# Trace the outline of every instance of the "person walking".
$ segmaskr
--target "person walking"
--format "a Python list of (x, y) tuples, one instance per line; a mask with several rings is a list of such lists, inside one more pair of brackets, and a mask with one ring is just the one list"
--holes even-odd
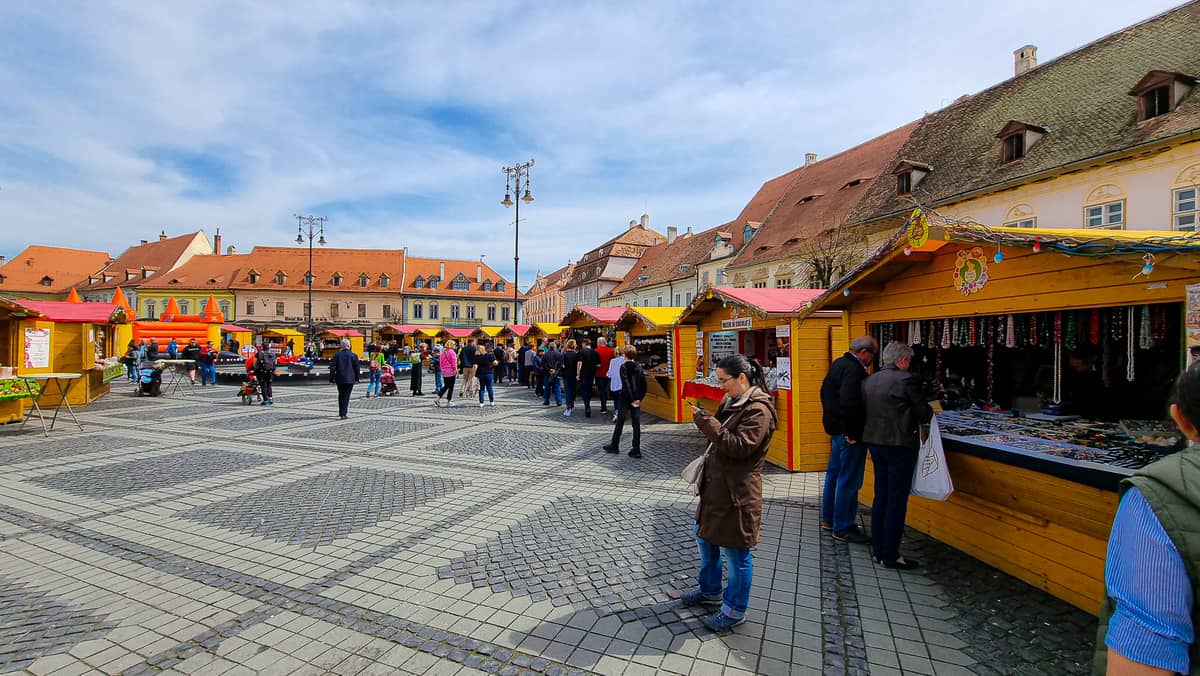
[(1200, 519), (1200, 365), (1194, 364), (1177, 377), (1169, 412), (1190, 447), (1148, 465), (1121, 481), (1121, 496), (1108, 543), (1105, 568), (1106, 596), (1101, 609), (1093, 668), (1094, 674), (1200, 674), (1200, 644), (1196, 636), (1200, 594), (1200, 538), (1195, 537)]
[(424, 343), (421, 343), (418, 348), (413, 350), (410, 357), (410, 394), (413, 396), (423, 396), (422, 388), (423, 378), (423, 370), (429, 363), (430, 355)]
[(511, 343), (504, 348), (504, 367), (506, 371), (506, 380), (509, 385), (514, 384), (517, 380), (518, 371), (517, 366), (518, 355), (515, 347)]
[(443, 379), (443, 385), (438, 391), (433, 404), (438, 407), (442, 407), (442, 397), (446, 396), (446, 406), (453, 406), (452, 402), (456, 377), (458, 370), (459, 358), (455, 351), (456, 344), (455, 340), (448, 340), (444, 345), (439, 360), (439, 366)]
[(254, 355), (252, 370), (259, 384), (262, 401), (259, 406), (266, 406), (273, 405), (273, 378), (277, 363), (276, 357), (265, 342)]
[(341, 339), (340, 350), (336, 353), (331, 361), (330, 372), (330, 382), (336, 384), (338, 392), (338, 400), (339, 418), (345, 420), (348, 416), (348, 408), (353, 388), (359, 379), (359, 357), (350, 350), (351, 345), (349, 339)]
[(479, 381), (479, 390), (478, 394), (480, 407), (484, 407), (484, 396), (486, 391), (489, 406), (494, 406), (494, 377), (496, 368), (501, 363), (496, 360), (494, 352), (489, 350), (483, 345), (478, 345), (473, 360), (475, 368), (475, 376)]
[(821, 386), (820, 395), (823, 412), (822, 420), (825, 432), (831, 436), (831, 451), (826, 472), (821, 508), (821, 528), (831, 531), (835, 539), (854, 543), (867, 543), (871, 540), (855, 523), (858, 504), (858, 493), (862, 484), (867, 451), (861, 440), (865, 418), (862, 385), (867, 376), (867, 367), (878, 353), (878, 345), (872, 336), (862, 336), (851, 341), (850, 350), (833, 362)]
[(609, 367), (615, 355), (613, 349), (608, 346), (606, 338), (602, 336), (597, 339), (597, 345), (595, 349), (598, 359), (598, 364), (595, 371), (596, 387), (600, 401), (600, 412), (607, 412), (607, 403), (611, 390), (611, 379), (609, 375)]
[(534, 357), (530, 377), (534, 384), (534, 394), (535, 398), (540, 398), (543, 396), (545, 376), (545, 348), (539, 345), (536, 350), (532, 350)]
[(591, 414), (592, 389), (595, 381), (600, 358), (595, 349), (592, 348), (590, 339), (583, 339), (582, 348), (579, 353), (579, 364), (578, 387), (584, 403), (585, 417), (590, 418)]
[(459, 355), (459, 366), (461, 370), (462, 380), (460, 384), (460, 397), (472, 396), (475, 394), (477, 385), (473, 381), (475, 373), (475, 368), (473, 358), (476, 353), (477, 344), (475, 338), (469, 338), (467, 344), (464, 345)]
[(443, 349), (442, 345), (436, 345), (431, 348), (428, 368), (434, 377), (435, 385), (435, 393), (440, 392), (443, 386), (443, 377), (440, 365), (440, 360)]
[(552, 391), (557, 406), (562, 406), (561, 373), (563, 353), (557, 350), (557, 344), (552, 341), (547, 344), (546, 352), (542, 355), (543, 387), (543, 406), (549, 406), (549, 398)]
[(899, 342), (891, 342), (882, 350), (880, 370), (866, 379), (863, 386), (866, 420), (862, 435), (874, 465), (874, 497), (871, 514), (871, 536), (872, 560), (894, 569), (909, 570), (918, 568), (918, 562), (900, 555), (899, 548), (906, 516), (907, 504), (920, 443), (918, 427), (932, 418), (932, 409), (922, 396), (918, 379), (908, 372), (914, 352), (910, 346)]
[(535, 360), (539, 352), (531, 346), (527, 344), (522, 346), (522, 353), (521, 362), (523, 367), (521, 375), (521, 380), (527, 389), (536, 389), (536, 377)]
[[(763, 509), (762, 470), (768, 446), (779, 421), (771, 396), (766, 387), (763, 369), (755, 360), (736, 354), (721, 359), (716, 368), (717, 377), (725, 393), (715, 415), (693, 405), (692, 412), (695, 424), (710, 442), (698, 488), (700, 500), (696, 513), (695, 531), (701, 562), (698, 588), (682, 595), (680, 601), (683, 606), (719, 606), (719, 610), (701, 621), (713, 632), (726, 632), (746, 621), (753, 575), (752, 548), (758, 544)], [(722, 558), (728, 563), (728, 583), (722, 594)]]
[(617, 416), (611, 442), (602, 448), (607, 452), (615, 454), (619, 452), (619, 444), (625, 421), (630, 420), (633, 432), (632, 447), (628, 456), (636, 459), (642, 457), (640, 446), (641, 437), (640, 406), (647, 389), (646, 377), (641, 365), (635, 361), (637, 351), (634, 346), (629, 345), (623, 349), (624, 361), (619, 368), (619, 378), (621, 382), (620, 401), (616, 401)]
[(215, 363), (219, 353), (214, 347), (212, 341), (207, 341), (205, 346), (201, 350), (199, 362), (201, 377), (201, 385), (205, 386), (209, 384), (216, 385), (216, 374)]
[(138, 365), (142, 359), (139, 347), (132, 339), (128, 344), (124, 355), (122, 361), (126, 366), (126, 375), (129, 383), (139, 383)]
[(180, 356), (184, 360), (188, 361), (186, 369), (190, 382), (194, 385), (196, 381), (196, 375), (199, 368), (199, 363), (201, 347), (197, 339), (191, 338), (188, 343), (183, 349)]
[(620, 371), (625, 361), (624, 354), (618, 353), (610, 360), (606, 374), (606, 378), (609, 383), (609, 392), (613, 405), (613, 422), (616, 422), (619, 416), (620, 404), (620, 394), (622, 387)]
[(565, 407), (564, 416), (572, 416), (578, 391), (579, 373), (581, 365), (577, 349), (577, 342), (573, 339), (569, 339), (566, 343), (563, 358), (561, 371), (565, 394)]
[(378, 397), (380, 395), (381, 387), (382, 368), (386, 361), (384, 355), (380, 352), (367, 352), (368, 370), (368, 385), (365, 398), (370, 398), (373, 394)]

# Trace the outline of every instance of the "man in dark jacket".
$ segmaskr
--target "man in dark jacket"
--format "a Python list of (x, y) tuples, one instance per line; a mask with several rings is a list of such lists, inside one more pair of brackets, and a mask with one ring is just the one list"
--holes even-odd
[(859, 490), (862, 485), (867, 448), (861, 443), (865, 414), (862, 391), (862, 385), (867, 376), (867, 368), (878, 351), (878, 345), (872, 336), (862, 336), (851, 341), (850, 350), (833, 362), (820, 388), (824, 430), (831, 438), (831, 453), (824, 483), (821, 523), (822, 527), (833, 532), (833, 537), (847, 542), (864, 543), (870, 540), (855, 523)]
[(882, 368), (864, 382), (863, 389), (866, 417), (862, 440), (868, 447), (874, 466), (874, 491), (871, 544), (873, 557), (889, 568), (912, 569), (917, 567), (917, 561), (903, 558), (898, 551), (906, 516), (907, 503), (920, 444), (919, 425), (930, 420), (933, 411), (922, 395), (919, 379), (909, 373), (913, 352), (911, 346), (898, 342), (890, 342), (881, 353)]
[(635, 361), (637, 351), (634, 346), (630, 345), (624, 348), (625, 363), (621, 365), (620, 374), (622, 388), (618, 394), (619, 400), (616, 404), (618, 412), (611, 443), (603, 447), (606, 452), (619, 454), (619, 443), (625, 420), (630, 419), (633, 431), (632, 449), (629, 453), (630, 458), (641, 458), (640, 445), (640, 406), (647, 390), (647, 383), (644, 371), (639, 363)]
[(543, 390), (543, 405), (548, 406), (551, 392), (553, 392), (557, 406), (562, 406), (562, 397), (561, 374), (564, 359), (563, 354), (558, 348), (556, 342), (548, 342), (546, 351), (542, 356)]
[(592, 392), (596, 371), (600, 363), (600, 358), (596, 350), (592, 348), (590, 339), (585, 338), (582, 342), (582, 348), (579, 353), (579, 363), (580, 367), (578, 379), (578, 389), (583, 399), (585, 413), (585, 417), (591, 418), (591, 406)]
[(348, 416), (348, 408), (354, 386), (359, 380), (359, 357), (351, 351), (349, 339), (342, 339), (341, 344), (341, 349), (336, 353), (331, 362), (330, 373), (330, 382), (336, 384), (338, 390), (339, 418), (345, 420)]

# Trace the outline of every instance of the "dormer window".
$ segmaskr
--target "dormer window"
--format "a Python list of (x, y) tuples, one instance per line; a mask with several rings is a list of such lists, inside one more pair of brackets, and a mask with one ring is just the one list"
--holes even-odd
[(438, 284), (440, 280), (437, 276), (433, 276), (428, 279), (428, 286), (430, 289), (434, 289), (438, 288)]
[(490, 281), (484, 282), (482, 291), (489, 292), (493, 291), (493, 283)]
[(1177, 72), (1156, 70), (1151, 71), (1138, 82), (1127, 94), (1137, 98), (1137, 118), (1139, 122), (1151, 119), (1168, 113), (1174, 110), (1197, 82), (1196, 78)]
[(414, 280), (414, 288), (421, 289), (426, 288), (426, 281), (423, 277), (419, 276)]
[(844, 185), (842, 189), (850, 188), (855, 187), (863, 183), (865, 179), (861, 178), (857, 178), (848, 182)]
[(498, 282), (496, 285), (496, 291), (500, 292), (504, 292), (506, 286), (504, 282)]
[(369, 277), (365, 273), (361, 273), (359, 277), (358, 284), (360, 288), (367, 288), (369, 285)]
[(39, 281), (42, 286), (48, 287), (52, 286), (53, 282), (53, 278), (46, 276)]
[(933, 169), (930, 165), (909, 160), (901, 160), (893, 172), (897, 178), (897, 195), (901, 196), (911, 194), (913, 190)]
[(809, 203), (822, 196), (821, 194), (812, 194), (806, 196), (802, 198), (796, 203), (797, 205)]
[(1001, 163), (1013, 162), (1024, 157), (1030, 147), (1049, 131), (1047, 128), (1020, 122), (1014, 120), (1007, 123), (995, 137), (1001, 140)]
[(286, 283), (287, 275), (282, 271), (278, 271), (275, 276), (275, 285), (283, 285)]
[(261, 275), (255, 270), (248, 271), (248, 279), (249, 283), (253, 284), (257, 284)]
[(333, 286), (340, 287), (342, 282), (343, 276), (339, 273), (334, 273), (331, 280)]
[(388, 288), (389, 284), (389, 276), (385, 273), (380, 276), (379, 283), (380, 288)]
[(691, 265), (688, 263), (681, 263), (678, 267), (679, 272), (687, 272), (689, 268), (690, 270)]
[(748, 242), (754, 235), (757, 231), (757, 227), (752, 224), (747, 224), (743, 231), (743, 238), (744, 242)]

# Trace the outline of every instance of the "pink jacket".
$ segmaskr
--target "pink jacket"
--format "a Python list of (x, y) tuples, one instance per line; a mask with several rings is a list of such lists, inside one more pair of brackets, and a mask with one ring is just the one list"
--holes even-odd
[(457, 373), (457, 365), (458, 359), (455, 351), (451, 349), (443, 349), (439, 362), (443, 377), (454, 377)]

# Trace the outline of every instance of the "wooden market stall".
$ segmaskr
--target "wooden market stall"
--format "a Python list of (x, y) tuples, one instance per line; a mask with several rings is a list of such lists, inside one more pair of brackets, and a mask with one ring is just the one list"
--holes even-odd
[(356, 355), (364, 356), (364, 334), (356, 330), (348, 329), (330, 329), (319, 333), (316, 337), (320, 346), (320, 358), (325, 359), (332, 358), (341, 348), (341, 340), (346, 339), (350, 340), (351, 349)]
[(293, 342), (292, 355), (298, 357), (305, 354), (305, 337), (303, 333), (297, 330), (282, 328), (268, 328), (261, 333), (262, 344), (266, 346), (271, 350), (281, 355), (286, 353), (288, 342)]
[(690, 410), (683, 404), (682, 385), (695, 371), (695, 326), (677, 323), (686, 308), (678, 307), (628, 307), (616, 324), (618, 346), (632, 344), (638, 351), (636, 360), (644, 367), (647, 383), (647, 393), (642, 402), (642, 410), (665, 420), (678, 423), (690, 420)]
[(549, 322), (538, 322), (531, 327), (528, 335), (533, 338), (538, 342), (547, 341), (557, 341), (561, 339), (566, 328), (557, 323)]
[(490, 342), (496, 340), (500, 340), (499, 335), (503, 330), (504, 326), (480, 326), (470, 333), (470, 337), (481, 341)]
[(424, 339), (432, 340), (441, 334), (441, 329), (427, 326), (402, 324), (384, 325), (375, 331), (378, 342), (382, 345), (394, 340), (400, 345), (412, 348), (417, 340)]
[(233, 324), (222, 324), (220, 327), (222, 349), (227, 349), (233, 339), (237, 341), (239, 348), (253, 344), (253, 330)]
[[(118, 361), (126, 347), (117, 343), (116, 326), (127, 323), (126, 308), (113, 303), (95, 303), (19, 300), (3, 302), (0, 308), (4, 318), (0, 323), (0, 361), (16, 370), (14, 374), (27, 375), (42, 373), (77, 373), (83, 376), (69, 385), (67, 400), (72, 406), (85, 405), (110, 392), (110, 381), (125, 375), (125, 366)], [(21, 418), (24, 410), (32, 405), (31, 399), (13, 396), (0, 402), (0, 421), (12, 422)], [(46, 388), (38, 402), (46, 409), (56, 406), (61, 398), (55, 388)], [(14, 396), (18, 387), (7, 378), (0, 390)]]
[(616, 344), (616, 324), (626, 312), (626, 307), (576, 306), (558, 323), (566, 328), (569, 337), (575, 339), (581, 343), (583, 339), (590, 339), (593, 346), (597, 345), (597, 339), (604, 336), (611, 347)]
[(460, 348), (464, 344), (471, 338), (474, 329), (462, 327), (450, 327), (442, 330), (444, 335), (443, 343), (445, 339), (454, 339)]
[(709, 287), (696, 298), (680, 321), (696, 327), (696, 374), (688, 374), (681, 390), (685, 397), (696, 400), (704, 408), (714, 411), (724, 393), (716, 378), (716, 365), (724, 357), (739, 353), (757, 359), (766, 371), (768, 386), (774, 394), (779, 423), (768, 451), (767, 461), (791, 471), (816, 471), (826, 468), (831, 443), (821, 424), (820, 384), (828, 369), (834, 344), (843, 342), (841, 312), (817, 312), (802, 323), (797, 316), (798, 310), (821, 294), (823, 290), (801, 289)]
[[(955, 491), (947, 502), (911, 498), (907, 524), (1087, 611), (1097, 612), (1104, 593), (1104, 558), (1121, 478), (1183, 444), (1182, 435), (1163, 424), (1170, 385), (1183, 366), (1189, 347), (1200, 351), (1200, 286), (1190, 286), (1200, 278), (1200, 235), (1176, 233), (1014, 229), (956, 225), (924, 226), (897, 233), (884, 247), (805, 310), (843, 309), (850, 336), (872, 333), (884, 344), (897, 339), (914, 346), (914, 370), (947, 412), (938, 417)], [(859, 500), (872, 500), (871, 463)]]
[(503, 327), (498, 336), (502, 340), (508, 340), (518, 347), (522, 344), (531, 344), (532, 342), (529, 336), (532, 325), (508, 324)]

